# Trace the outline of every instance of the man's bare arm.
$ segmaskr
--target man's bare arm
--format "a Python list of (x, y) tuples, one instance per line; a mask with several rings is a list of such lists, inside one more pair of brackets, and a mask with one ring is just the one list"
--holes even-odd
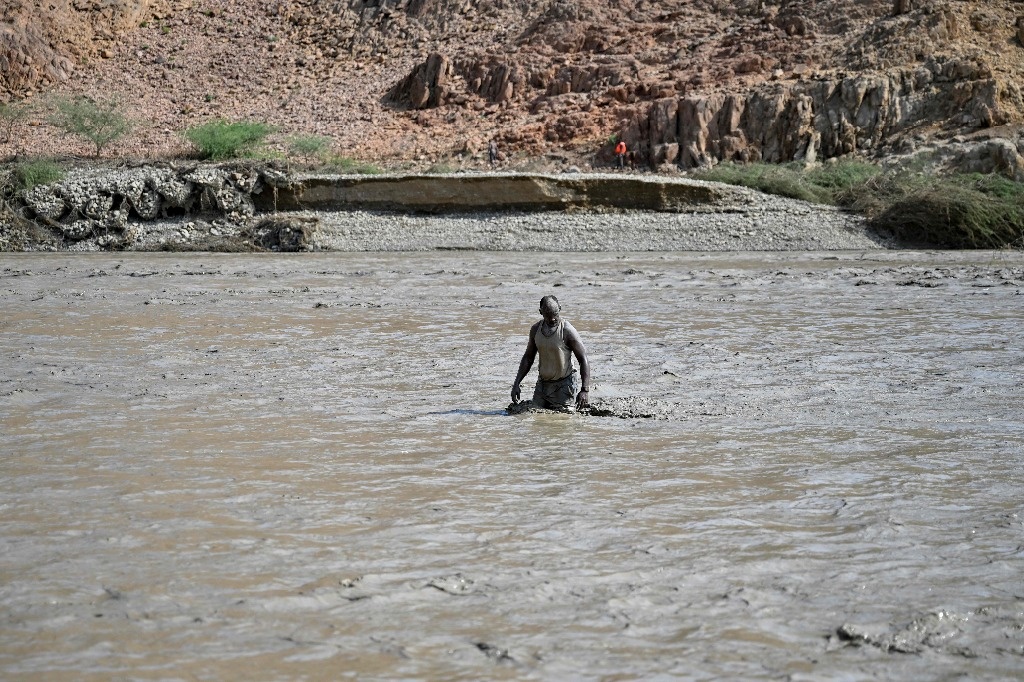
[(538, 322), (531, 327), (528, 344), (520, 363), (519, 369), (512, 387), (511, 396), (513, 403), (519, 403), (521, 394), (521, 382), (528, 374), (532, 366), (537, 354), (537, 347), (535, 341), (535, 335), (540, 323)]
[(577, 333), (569, 333), (566, 343), (575, 356), (579, 364), (582, 382), (581, 389), (577, 396), (577, 408), (589, 406), (589, 393), (591, 382), (591, 375), (589, 361), (587, 354), (586, 349)]

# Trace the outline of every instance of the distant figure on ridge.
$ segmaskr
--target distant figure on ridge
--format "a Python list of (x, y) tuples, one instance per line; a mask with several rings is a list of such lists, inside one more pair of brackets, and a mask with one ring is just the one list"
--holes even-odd
[(624, 141), (620, 139), (617, 144), (615, 148), (615, 152), (617, 159), (619, 168), (624, 168), (625, 163), (625, 159), (627, 151), (627, 147)]
[(495, 139), (491, 139), (488, 145), (488, 151), (489, 163), (492, 168), (495, 166), (498, 160), (498, 148), (497, 143)]
[[(577, 409), (589, 406), (590, 369), (587, 353), (578, 333), (569, 322), (560, 318), (560, 305), (555, 297), (548, 295), (541, 299), (539, 312), (544, 318), (531, 326), (527, 348), (522, 358), (511, 392), (513, 405), (520, 404), (521, 382), (529, 372), (536, 356), (540, 355), (538, 378), (531, 403), (536, 407), (566, 411), (575, 403)], [(572, 364), (571, 355), (576, 357), (579, 367), (579, 376)]]

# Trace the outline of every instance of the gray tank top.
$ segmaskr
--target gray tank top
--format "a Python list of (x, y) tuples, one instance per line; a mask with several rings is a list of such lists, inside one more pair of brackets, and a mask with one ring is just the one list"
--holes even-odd
[(561, 318), (553, 333), (548, 337), (544, 332), (544, 323), (542, 322), (537, 331), (534, 340), (537, 347), (540, 360), (538, 371), (540, 378), (546, 381), (559, 380), (569, 375), (572, 370), (571, 355), (571, 350), (565, 342), (565, 338), (570, 331), (576, 330), (566, 321)]

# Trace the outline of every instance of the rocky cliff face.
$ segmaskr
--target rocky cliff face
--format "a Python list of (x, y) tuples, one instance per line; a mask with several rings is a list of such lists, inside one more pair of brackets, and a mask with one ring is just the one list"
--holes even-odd
[[(138, 106), (141, 117), (156, 123), (134, 146), (139, 153), (174, 153), (182, 148), (175, 131), (209, 118), (263, 118), (290, 133), (312, 132), (333, 137), (343, 153), (379, 161), (478, 160), (493, 137), (505, 155), (598, 163), (611, 161), (609, 137), (622, 136), (644, 164), (690, 167), (726, 159), (817, 160), (853, 153), (876, 155), (901, 153), (934, 140), (996, 127), (1015, 135), (1024, 119), (1024, 4), (1016, 0), (667, 0), (52, 0), (13, 0), (0, 31), (0, 86), (18, 97), (30, 89), (120, 96)], [(30, 147), (47, 144), (45, 125), (23, 138)]]
[(156, 0), (5, 0), (3, 12), (0, 16), (0, 92), (20, 94), (69, 79), (77, 64), (81, 66), (114, 43), (120, 35), (135, 28), (155, 12), (159, 13), (166, 4)]
[(946, 60), (931, 59), (915, 68), (893, 69), (878, 73), (764, 86), (743, 93), (661, 99), (641, 110), (624, 131), (624, 137), (656, 165), (670, 162), (689, 169), (723, 160), (783, 162), (795, 160), (810, 162), (859, 152), (896, 153), (911, 151), (924, 137), (919, 130), (957, 131), (987, 128), (1019, 120), (1024, 104), (1019, 84), (997, 80), (984, 62), (957, 58)]
[[(395, 104), (422, 109), (465, 106), (475, 97), (502, 106), (520, 99), (531, 111), (551, 112), (538, 134), (548, 142), (565, 143), (603, 129), (619, 134), (643, 161), (691, 168), (725, 160), (778, 162), (830, 158), (853, 153), (883, 154), (908, 151), (932, 136), (1020, 123), (1024, 118), (1024, 44), (1018, 35), (1024, 25), (1024, 8), (1018, 3), (910, 2), (836, 2), (728, 3), (732, 6), (658, 2), (659, 15), (638, 17), (639, 9), (627, 15), (633, 25), (623, 32), (621, 17), (571, 2), (558, 2), (520, 31), (514, 55), (503, 59), (489, 51), (450, 58), (434, 52), (389, 94)], [(505, 135), (506, 140), (519, 144), (534, 142), (527, 131)], [(696, 26), (689, 22), (700, 11), (707, 15)]]

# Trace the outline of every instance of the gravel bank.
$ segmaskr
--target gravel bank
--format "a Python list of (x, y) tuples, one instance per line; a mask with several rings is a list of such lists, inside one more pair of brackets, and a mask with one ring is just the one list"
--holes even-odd
[(314, 249), (329, 251), (421, 251), (441, 249), (512, 251), (763, 251), (877, 249), (889, 247), (884, 239), (870, 231), (861, 217), (832, 208), (750, 192), (744, 194), (749, 200), (729, 206), (708, 207), (685, 213), (664, 213), (629, 211), (601, 212), (482, 213), (466, 215), (430, 216), (373, 212), (301, 212), (295, 216), (319, 220), (319, 228), (313, 239)]
[[(362, 211), (309, 211), (278, 214), (282, 216), (316, 224), (309, 250), (346, 252), (459, 250), (596, 252), (607, 251), (815, 251), (891, 248), (884, 238), (870, 231), (862, 218), (835, 209), (768, 197), (742, 210), (703, 210), (686, 213), (622, 212), (590, 212), (484, 213), (449, 215), (427, 215)], [(236, 237), (245, 228), (229, 221), (155, 221), (141, 226), (137, 241), (130, 250), (147, 251), (181, 247)], [(98, 250), (86, 242), (75, 245), (75, 250)]]

